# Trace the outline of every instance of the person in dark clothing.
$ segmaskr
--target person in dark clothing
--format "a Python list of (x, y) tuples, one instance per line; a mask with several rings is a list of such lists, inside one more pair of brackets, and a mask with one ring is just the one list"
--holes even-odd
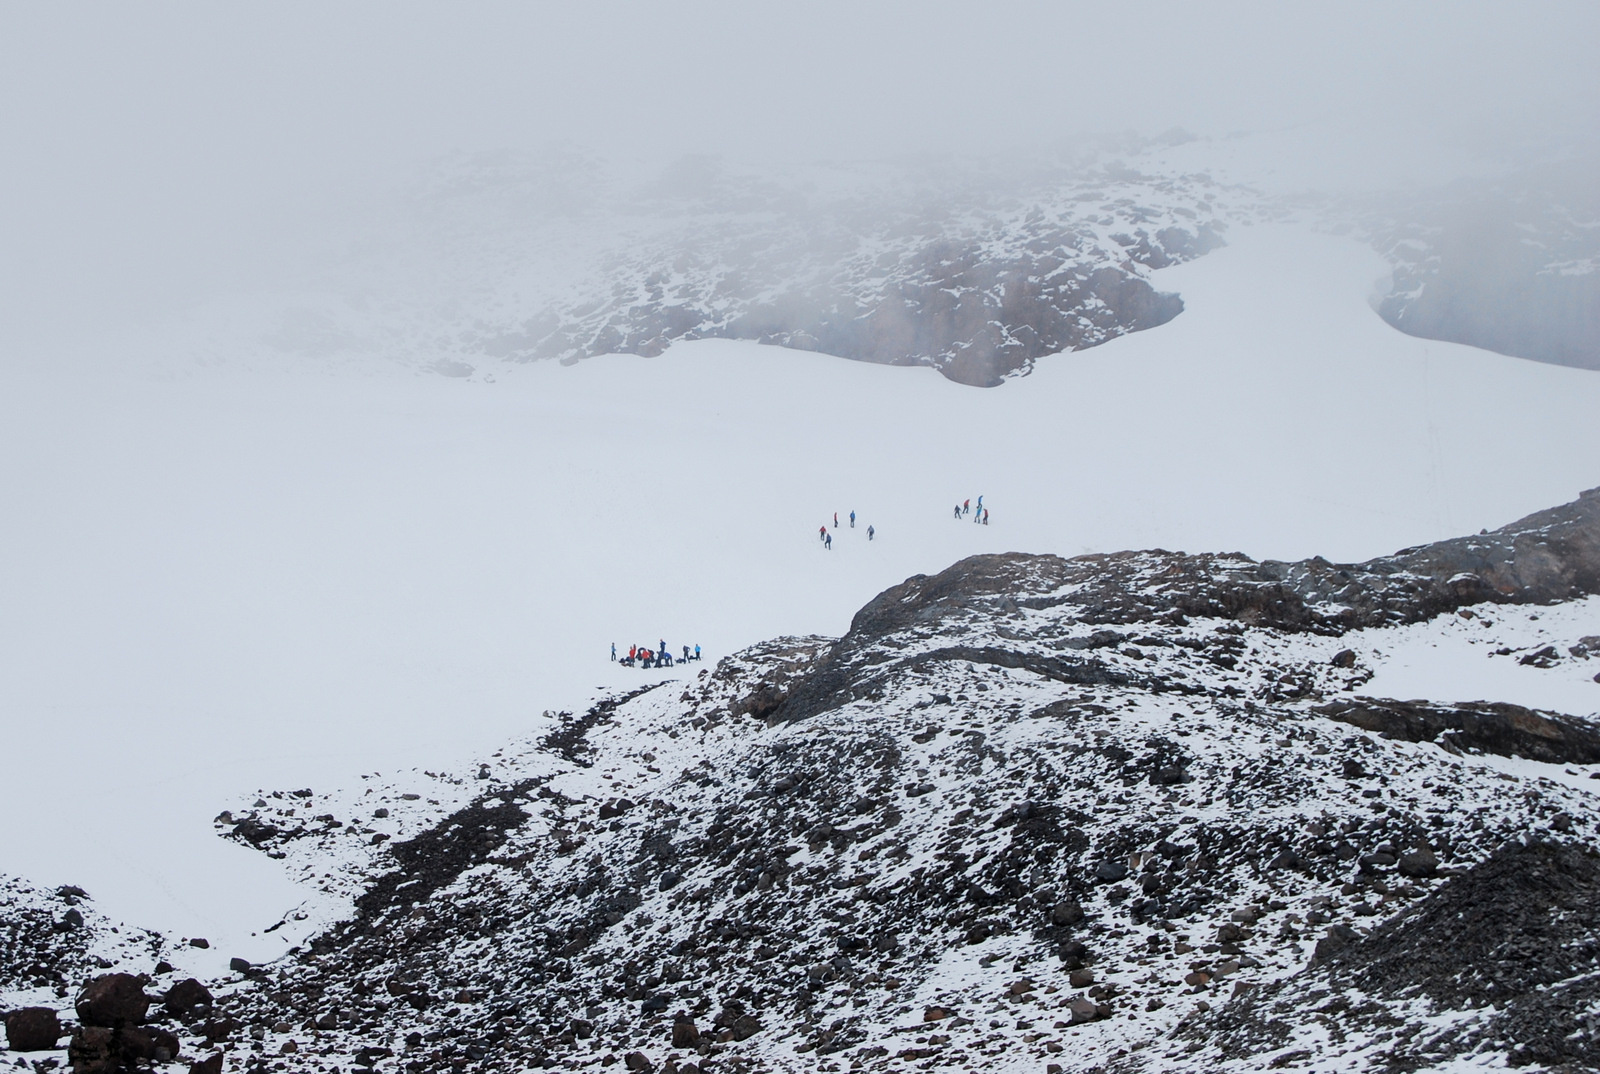
[(870, 541), (873, 539), (875, 532), (873, 525), (869, 525), (867, 529), (867, 535)]
[(819, 527), (819, 541), (825, 541), (827, 536), (827, 530), (825, 525)]
[(849, 515), (849, 520), (851, 528), (855, 528), (856, 517), (856, 513), (852, 510)]
[(689, 646), (686, 643), (682, 648), (682, 662), (688, 663), (691, 658)]
[(617, 654), (616, 643), (611, 644), (610, 659), (613, 663), (617, 661)]
[(824, 544), (826, 550), (831, 550), (831, 535), (824, 534)]
[(958, 503), (954, 509), (954, 518), (959, 519), (961, 518), (962, 510), (961, 512), (961, 507)]
[(989, 514), (987, 509), (984, 508), (982, 516), (982, 524), (987, 526), (988, 522)]
[(838, 517), (837, 512), (833, 512), (833, 523), (835, 528), (838, 528)]

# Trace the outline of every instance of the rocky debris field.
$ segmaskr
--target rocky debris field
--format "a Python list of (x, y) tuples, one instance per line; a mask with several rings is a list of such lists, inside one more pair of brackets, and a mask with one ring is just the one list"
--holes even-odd
[[(64, 926), (66, 900), (8, 887), (3, 979), (14, 1048), (42, 1044), (52, 1015), (70, 1050), (35, 1053), (89, 1072), (177, 1059), (206, 1071), (877, 1071), (1447, 1070), (1460, 1062), (1576, 1072), (1599, 1064), (1596, 828), (1600, 821), (1600, 684), (1582, 712), (1471, 699), (1369, 697), (1396, 652), (1454, 644), (1537, 685), (1600, 674), (1594, 627), (1600, 548), (1600, 490), (1499, 530), (1357, 564), (1254, 562), (1240, 555), (982, 556), (892, 588), (861, 609), (845, 638), (780, 638), (646, 689), (602, 698), (460, 776), (430, 775), (437, 793), (401, 792), (378, 777), (348, 791), (266, 793), (218, 817), (219, 832), (273, 854), (344, 903), (343, 918), (280, 961), (209, 982), (178, 981), (156, 937), (102, 958)], [(138, 1016), (97, 1014), (96, 995), (150, 996)]]

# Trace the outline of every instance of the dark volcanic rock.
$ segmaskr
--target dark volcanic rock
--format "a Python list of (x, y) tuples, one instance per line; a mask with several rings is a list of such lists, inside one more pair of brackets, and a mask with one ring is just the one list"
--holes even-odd
[(107, 1027), (85, 1025), (76, 1031), (69, 1042), (68, 1059), (74, 1074), (119, 1074), (123, 1066), (122, 1059), (115, 1046), (115, 1030)]
[(867, 696), (905, 663), (921, 666), (947, 661), (966, 661), (1027, 670), (1065, 684), (1139, 685), (1141, 678), (1084, 655), (1043, 656), (994, 647), (947, 646), (886, 665), (874, 646), (888, 635), (967, 610), (999, 615), (1002, 602), (1040, 610), (1074, 605), (1083, 623), (1125, 624), (1177, 617), (1211, 617), (1286, 630), (1338, 634), (1353, 628), (1421, 621), (1442, 612), (1480, 603), (1541, 603), (1600, 592), (1600, 489), (1592, 489), (1565, 506), (1542, 511), (1488, 533), (1449, 540), (1357, 564), (1335, 564), (1319, 557), (1296, 562), (1254, 561), (1242, 555), (1188, 555), (1157, 550), (1064, 558), (1021, 554), (972, 556), (933, 576), (917, 575), (881, 594), (855, 614), (849, 630), (771, 713), (769, 722), (802, 719)]
[[(1119, 163), (1113, 175), (1056, 176), (1039, 186), (1013, 174), (1022, 202), (993, 203), (966, 184), (952, 205), (923, 204), (923, 194), (894, 200), (868, 228), (859, 203), (792, 216), (797, 203), (789, 195), (769, 204), (739, 232), (724, 232), (734, 218), (722, 211), (665, 250), (633, 249), (607, 271), (612, 284), (573, 303), (494, 328), (481, 321), (462, 334), (469, 351), (519, 360), (557, 359), (565, 363), (610, 352), (656, 356), (679, 339), (736, 338), (889, 365), (930, 365), (957, 383), (988, 387), (1031, 368), (1036, 360), (1167, 323), (1184, 309), (1180, 296), (1153, 288), (1147, 271), (1193, 259), (1221, 245), (1224, 227), (1210, 178), (1192, 174), (1177, 183), (1138, 176)], [(1140, 191), (1140, 200), (1104, 197), (1106, 181)]]
[(135, 976), (125, 973), (104, 974), (90, 982), (78, 996), (75, 1006), (79, 1021), (86, 1026), (113, 1028), (128, 1025), (137, 1025), (143, 1022), (151, 1002), (150, 997), (145, 994), (142, 982)]
[[(1185, 1035), (1218, 1046), (1225, 1055), (1253, 1055), (1291, 1044), (1291, 1027), (1312, 1018), (1311, 1008), (1327, 1008), (1329, 989), (1383, 999), (1424, 997), (1435, 1010), (1484, 1011), (1483, 1018), (1458, 1020), (1450, 1029), (1428, 1034), (1427, 1050), (1434, 1062), (1490, 1044), (1508, 1049), (1511, 1063), (1574, 1071), (1600, 1068), (1600, 1039), (1592, 1031), (1592, 1013), (1600, 997), (1600, 855), (1590, 848), (1537, 842), (1508, 844), (1482, 864), (1449, 881), (1412, 910), (1378, 926), (1365, 938), (1346, 926), (1333, 926), (1317, 944), (1315, 967), (1300, 977), (1265, 987), (1234, 1002), (1212, 1022), (1187, 1028)], [(1373, 1018), (1392, 1035), (1397, 1022), (1383, 1007), (1350, 1010), (1345, 1033), (1377, 1029), (1364, 1021)]]
[[(1175, 1069), (1283, 1069), (1319, 1026), (1350, 1069), (1416, 1071), (1479, 1048), (1585, 1069), (1597, 945), (1594, 862), (1575, 846), (1521, 846), (1527, 832), (1549, 831), (1577, 845), (1595, 836), (1591, 784), (1471, 754), (1509, 740), (1523, 756), (1585, 757), (1587, 723), (1543, 713), (1354, 698), (1369, 661), (1332, 661), (1348, 625), (1417, 620), (1440, 599), (1544, 600), (1583, 573), (1594, 498), (1477, 539), (1522, 586), (1487, 597), (1454, 573), (1460, 558), (1432, 546), (1359, 566), (1261, 564), (1236, 556), (977, 557), (886, 591), (860, 611), (845, 639), (777, 638), (643, 692), (605, 697), (543, 739), (496, 755), (503, 786), (456, 779), (448, 816), (376, 782), (364, 792), (392, 807), (402, 837), (374, 849), (356, 825), (328, 843), (345, 876), (365, 879), (351, 918), (219, 992), (209, 1012), (189, 981), (168, 990), (167, 1009), (251, 1066), (315, 1067), (349, 1055), (411, 1074), (649, 1064), (746, 1072), (885, 1067), (898, 1055), (930, 1069), (1065, 1068), (1139, 1074)], [(275, 797), (259, 816), (291, 832), (315, 806)], [(105, 1039), (115, 1060), (159, 1050), (154, 1030)], [(49, 898), (34, 937), (58, 943), (53, 926), (61, 906)], [(275, 1056), (292, 1030), (299, 1059)], [(1373, 630), (1358, 647), (1381, 665)]]
[(1537, 711), (1511, 704), (1478, 702), (1450, 706), (1363, 698), (1352, 701), (1333, 702), (1315, 709), (1327, 717), (1390, 737), (1413, 742), (1440, 742), (1460, 750), (1472, 750), (1547, 762), (1588, 764), (1600, 762), (1600, 730), (1563, 714)]
[(4, 1018), (8, 1047), (14, 1051), (33, 1051), (54, 1049), (63, 1033), (57, 1013), (53, 1008), (41, 1007), (27, 1007), (8, 1012)]
[(213, 1003), (213, 996), (197, 979), (189, 978), (172, 986), (163, 997), (163, 1006), (167, 1012), (183, 1020), (208, 1013)]

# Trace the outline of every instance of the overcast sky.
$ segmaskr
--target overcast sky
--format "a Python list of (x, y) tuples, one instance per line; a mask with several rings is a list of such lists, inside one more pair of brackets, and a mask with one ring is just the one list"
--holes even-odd
[(0, 313), (9, 328), (176, 297), (228, 282), (278, 221), (322, 200), (340, 199), (442, 152), (577, 141), (609, 154), (665, 160), (689, 151), (766, 160), (1007, 149), (1085, 132), (1187, 128), (1203, 136), (1308, 123), (1375, 134), (1372, 147), (1407, 141), (1520, 153), (1553, 137), (1592, 139), (1600, 125), (1600, 80), (1594, 65), (1600, 3), (1472, 3), (1016, 3), (564, 3), (0, 4), (0, 257)]

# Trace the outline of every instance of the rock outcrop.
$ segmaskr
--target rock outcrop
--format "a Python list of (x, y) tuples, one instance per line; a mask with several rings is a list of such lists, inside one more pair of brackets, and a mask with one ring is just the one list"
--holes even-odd
[[(1494, 531), (1357, 564), (1255, 562), (1239, 555), (984, 556), (891, 588), (860, 610), (845, 638), (780, 638), (639, 690), (600, 697), (583, 712), (552, 714), (542, 737), (467, 770), (452, 801), (369, 782), (342, 810), (384, 820), (396, 837), (375, 841), (308, 790), (266, 793), (218, 817), (218, 832), (277, 857), (353, 878), (348, 916), (287, 957), (209, 987), (159, 966), (164, 1015), (200, 1053), (243, 1046), (264, 1065), (434, 1072), (606, 1068), (690, 1072), (926, 1069), (1127, 1073), (1180, 1069), (1274, 1070), (1316, 1059), (1324, 1069), (1391, 1071), (1486, 1059), (1576, 1071), (1594, 1066), (1596, 856), (1600, 824), (1600, 730), (1591, 716), (1445, 696), (1405, 701), (1364, 695), (1390, 651), (1450, 644), (1520, 675), (1588, 687), (1600, 498), (1593, 494)], [(144, 980), (105, 974), (84, 990), (70, 1056), (81, 1073), (172, 1054), (180, 1038), (145, 1018)]]
[(1160, 550), (1079, 556), (987, 555), (967, 558), (936, 576), (916, 576), (878, 596), (854, 616), (849, 633), (820, 657), (816, 671), (793, 688), (773, 719), (802, 719), (870, 693), (897, 663), (963, 658), (1032, 670), (1063, 682), (1098, 683), (1139, 679), (1135, 666), (1119, 665), (1097, 656), (1129, 639), (1115, 629), (1063, 640), (1056, 653), (1025, 654), (1019, 647), (992, 646), (993, 653), (932, 652), (921, 646), (885, 652), (881, 644), (887, 637), (955, 619), (1036, 612), (1069, 613), (1073, 622), (1123, 628), (1149, 622), (1181, 623), (1192, 617), (1231, 620), (1246, 626), (1337, 635), (1352, 629), (1419, 622), (1441, 613), (1485, 603), (1544, 603), (1600, 592), (1600, 489), (1591, 489), (1569, 504), (1536, 513), (1491, 532), (1448, 540), (1356, 564), (1335, 564), (1319, 557), (1295, 562), (1255, 561), (1241, 554), (1182, 554)]

